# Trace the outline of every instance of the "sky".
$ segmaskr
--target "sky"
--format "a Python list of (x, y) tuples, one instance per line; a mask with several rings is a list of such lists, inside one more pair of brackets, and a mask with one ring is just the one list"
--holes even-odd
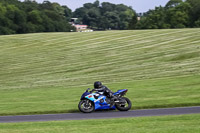
[[(157, 6), (165, 6), (166, 4), (169, 0), (99, 0), (101, 4), (103, 2), (108, 2), (116, 4), (124, 4), (128, 6), (130, 6), (138, 13), (145, 12), (149, 10), (149, 9), (153, 9)], [(82, 5), (86, 3), (92, 3), (96, 1), (94, 0), (48, 0), (51, 2), (56, 2), (60, 4), (61, 5), (66, 5), (73, 11), (77, 8), (84, 6)], [(45, 0), (35, 0), (39, 3), (41, 3)]]

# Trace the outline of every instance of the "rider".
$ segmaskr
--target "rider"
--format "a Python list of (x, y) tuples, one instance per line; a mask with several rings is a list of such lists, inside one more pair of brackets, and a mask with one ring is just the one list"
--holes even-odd
[(109, 98), (110, 98), (111, 102), (111, 105), (109, 106), (113, 106), (114, 102), (114, 100), (118, 99), (115, 97), (117, 96), (114, 96), (112, 91), (110, 89), (103, 85), (102, 84), (100, 81), (96, 81), (95, 83), (94, 81), (94, 89), (91, 91), (103, 92), (103, 94)]

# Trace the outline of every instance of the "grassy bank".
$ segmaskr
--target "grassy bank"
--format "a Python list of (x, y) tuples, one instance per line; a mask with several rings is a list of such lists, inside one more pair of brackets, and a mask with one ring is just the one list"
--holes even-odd
[(55, 122), (57, 121), (47, 122), (38, 122), (32, 123), (34, 122), (20, 123), (12, 123), (0, 124), (0, 129), (2, 133), (14, 133), (18, 132), (23, 133), (36, 133), (34, 132), (41, 133), (45, 132), (58, 133), (56, 132), (63, 133), (69, 132), (74, 133), (80, 133), (84, 132), (91, 133), (99, 133), (103, 132), (110, 133), (114, 133), (112, 132), (119, 133), (124, 132), (131, 133), (133, 132), (142, 133), (146, 132), (151, 133), (159, 132), (160, 133), (167, 133), (171, 132), (176, 133), (199, 133), (200, 129), (200, 123), (199, 118), (200, 120), (200, 115), (198, 114), (194, 114), (196, 115), (191, 115), (169, 116), (163, 116), (135, 118), (126, 118), (99, 120), (89, 120), (61, 121)]
[(0, 115), (27, 114), (58, 113), (56, 112), (72, 112), (77, 111), (77, 106), (80, 96), (86, 88), (91, 87), (94, 81), (100, 80), (106, 85), (114, 91), (124, 88), (129, 89), (127, 96), (133, 103), (133, 109), (145, 108), (168, 107), (187, 106), (200, 105), (200, 84), (199, 80), (200, 76), (200, 29), (177, 29), (175, 30), (154, 30), (132, 31), (114, 31), (83, 33), (47, 33), (0, 36)]
[[(191, 106), (200, 105), (199, 100), (200, 102), (199, 91), (199, 76), (192, 76), (190, 77), (182, 77), (159, 79), (141, 80), (130, 82), (117, 83), (109, 84), (109, 88), (111, 86), (112, 90), (116, 90), (121, 88), (125, 88), (129, 89), (129, 90), (126, 96), (131, 99), (133, 104), (132, 109), (156, 108), (167, 107)], [(70, 89), (62, 88), (46, 88), (46, 90), (42, 89), (12, 90), (1, 91), (0, 114), (3, 115), (8, 115), (31, 114), (37, 114), (56, 113), (77, 112), (78, 110), (77, 108), (80, 97), (85, 88), (74, 88)]]

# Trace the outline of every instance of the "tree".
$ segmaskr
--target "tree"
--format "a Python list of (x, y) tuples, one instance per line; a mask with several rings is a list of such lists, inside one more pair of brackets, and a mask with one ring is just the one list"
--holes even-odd
[(169, 8), (175, 7), (179, 5), (184, 1), (180, 0), (170, 0), (166, 5), (166, 6), (164, 7)]
[(186, 0), (186, 4), (187, 2), (191, 7), (189, 12), (189, 16), (190, 22), (189, 21), (190, 27), (197, 27), (195, 26), (199, 27), (196, 25), (198, 25), (200, 18), (200, 0)]
[(0, 0), (0, 34), (6, 34), (23, 33), (44, 32), (49, 31), (47, 32), (62, 31), (69, 31), (74, 28), (68, 23), (69, 18), (71, 17), (70, 14), (72, 14), (71, 9), (70, 9), (66, 6), (61, 6), (57, 3), (52, 3), (48, 1), (44, 1), (42, 4), (38, 4), (38, 3), (32, 0), (26, 0), (23, 2), (21, 2), (17, 0)]
[(137, 21), (138, 23), (136, 12), (133, 17), (132, 15), (132, 17), (129, 23), (128, 28), (129, 29), (136, 29), (136, 27)]
[(84, 7), (79, 7), (81, 8), (77, 8), (73, 13), (73, 17), (79, 18), (81, 21), (86, 14), (87, 14), (88, 10), (88, 9)]
[(94, 28), (98, 28), (97, 29), (99, 28), (98, 22), (100, 21), (101, 15), (99, 10), (95, 8), (91, 8), (90, 10), (89, 8), (87, 15), (86, 14), (83, 20), (83, 23), (87, 24)]
[(115, 10), (115, 5), (111, 3), (107, 2), (104, 2), (102, 3), (100, 9), (101, 7), (101, 13), (103, 14), (107, 12), (111, 12)]
[(43, 21), (41, 17), (41, 12), (37, 10), (34, 10), (28, 13), (28, 21), (29, 21), (34, 24), (41, 24)]
[(138, 22), (136, 26), (137, 28), (148, 29), (156, 29), (169, 28), (170, 26), (171, 25), (167, 23), (166, 18), (166, 11), (164, 7), (158, 6), (160, 7), (156, 7), (155, 10), (150, 10), (148, 11), (146, 16), (142, 17), (140, 21)]
[(65, 9), (57, 3), (52, 3), (53, 8), (53, 12), (54, 11), (58, 14), (62, 16), (64, 16), (65, 15), (65, 11), (64, 13)]
[(66, 18), (68, 22), (72, 17), (72, 10), (66, 6), (62, 6), (64, 10), (64, 15)]
[[(119, 11), (120, 23), (119, 28), (122, 29), (128, 29), (131, 22), (133, 22), (133, 26), (135, 23), (134, 21), (137, 21), (137, 16), (136, 18), (133, 16), (136, 16), (136, 13), (130, 8), (126, 7), (126, 10), (124, 9), (120, 11), (119, 9), (116, 11)], [(124, 6), (123, 4), (122, 7)]]
[(98, 0), (97, 0), (93, 3), (88, 3), (84, 4), (84, 6), (75, 10), (75, 11), (73, 14), (73, 16), (79, 18), (83, 23), (88, 25), (93, 28), (98, 29), (127, 29), (129, 28), (129, 24), (133, 18), (134, 15), (136, 14), (132, 8), (122, 4), (116, 5), (108, 2), (104, 2), (100, 4)]
[(33, 10), (39, 10), (39, 4), (37, 2), (30, 0), (25, 0), (22, 4), (21, 2), (22, 8), (20, 9), (26, 12), (29, 12)]
[(98, 8), (100, 5), (100, 4), (99, 0), (96, 0), (93, 4), (94, 7)]
[(189, 15), (190, 5), (187, 3), (181, 2), (183, 3), (181, 3), (175, 7), (170, 8), (169, 10), (168, 8), (167, 15), (167, 19), (171, 26), (171, 28), (183, 28), (188, 27), (189, 23)]
[[(199, 22), (200, 21), (197, 21), (195, 24), (195, 20), (199, 20), (198, 19), (198, 14), (199, 16), (200, 12), (198, 12), (200, 5), (194, 9), (193, 6), (200, 4), (200, 1), (200, 0), (195, 0), (197, 3), (193, 3), (193, 0), (189, 0), (183, 2), (182, 0), (170, 0), (166, 5), (165, 7), (157, 7), (153, 10), (149, 10), (145, 15), (146, 16), (142, 16), (140, 21), (137, 22), (136, 27), (137, 28), (141, 29), (146, 28), (144, 29), (155, 28), (177, 28), (194, 27), (196, 24), (198, 28)], [(198, 1), (199, 1), (199, 3), (197, 2)]]
[(194, 27), (199, 28), (200, 28), (200, 19), (196, 20), (194, 23)]
[(89, 9), (93, 8), (93, 4), (91, 3), (85, 3), (84, 6), (84, 8)]
[(106, 18), (108, 23), (107, 28), (108, 30), (108, 28), (115, 29), (119, 29), (119, 23), (120, 19), (117, 13), (118, 12), (106, 12), (105, 15)]

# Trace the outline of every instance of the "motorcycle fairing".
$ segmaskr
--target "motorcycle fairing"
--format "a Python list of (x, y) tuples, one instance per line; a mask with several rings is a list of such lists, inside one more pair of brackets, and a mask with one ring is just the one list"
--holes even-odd
[(116, 107), (115, 106), (111, 107), (109, 106), (111, 105), (106, 102), (106, 96), (102, 95), (100, 95), (97, 93), (93, 93), (91, 94), (90, 94), (84, 97), (88, 99), (89, 99), (89, 100), (94, 102), (95, 106), (95, 110), (110, 109), (116, 109)]
[(123, 90), (119, 90), (112, 95), (117, 95), (123, 92), (129, 91), (126, 89), (121, 89)]
[(82, 95), (80, 100), (83, 100), (86, 96), (90, 94), (89, 92), (84, 92)]

